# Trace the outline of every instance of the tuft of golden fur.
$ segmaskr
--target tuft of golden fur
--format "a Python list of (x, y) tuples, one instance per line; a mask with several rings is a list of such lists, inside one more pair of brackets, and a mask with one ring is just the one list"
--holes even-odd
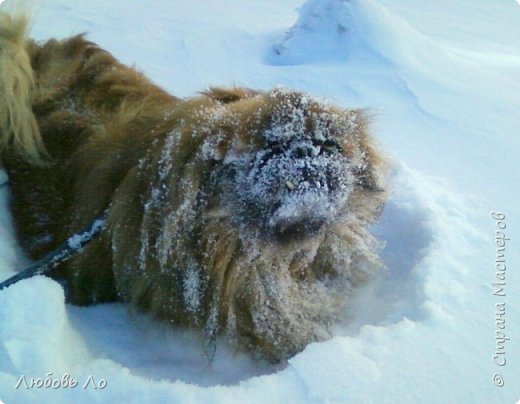
[(12, 17), (4, 13), (0, 13), (0, 94), (2, 94), (2, 100), (0, 104), (0, 157), (10, 148), (27, 160), (35, 163), (39, 162), (45, 152), (36, 121), (31, 109), (31, 103), (34, 90), (34, 79), (29, 56), (25, 50), (26, 40), (25, 33), (28, 21), (24, 16)]
[[(112, 55), (80, 36), (41, 44), (24, 40), (23, 25), (1, 17), (0, 33), (10, 32), (17, 27), (14, 43), (5, 33), (0, 44), (3, 65), (0, 97), (10, 110), (0, 132), (4, 164), (11, 180), (13, 214), (21, 243), (33, 259), (43, 256), (108, 208), (107, 227), (98, 238), (50, 275), (64, 282), (69, 302), (83, 305), (120, 299), (161, 319), (200, 330), (210, 340), (222, 334), (246, 349), (258, 350), (273, 361), (288, 358), (311, 342), (327, 338), (330, 326), (348, 300), (348, 293), (378, 269), (377, 242), (364, 227), (376, 219), (386, 197), (383, 187), (384, 160), (368, 134), (367, 120), (362, 110), (344, 110), (293, 90), (277, 89), (265, 92), (240, 88), (212, 88), (196, 97), (181, 100), (166, 93), (133, 69), (120, 64)], [(44, 147), (50, 157), (44, 166), (33, 162)], [(16, 126), (21, 116), (37, 120), (22, 130)], [(11, 84), (24, 78), (25, 90)], [(33, 76), (39, 91), (30, 91)], [(15, 43), (20, 60), (12, 56)], [(23, 74), (17, 70), (23, 61)]]

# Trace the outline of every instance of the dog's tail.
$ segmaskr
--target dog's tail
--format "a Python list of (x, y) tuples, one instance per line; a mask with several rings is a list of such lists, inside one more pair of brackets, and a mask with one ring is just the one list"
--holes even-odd
[(42, 163), (46, 154), (35, 116), (32, 110), (32, 102), (35, 85), (34, 75), (26, 48), (26, 31), (29, 20), (25, 17), (12, 17), (0, 11), (0, 162), (6, 153), (14, 152), (25, 160), (35, 164)]

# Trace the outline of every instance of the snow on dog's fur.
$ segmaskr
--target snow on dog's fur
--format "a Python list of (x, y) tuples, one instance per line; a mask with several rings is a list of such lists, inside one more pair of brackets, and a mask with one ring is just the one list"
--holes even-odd
[(24, 20), (0, 16), (0, 147), (2, 162), (9, 175), (12, 192), (12, 210), (21, 243), (33, 259), (43, 256), (108, 208), (108, 223), (100, 237), (50, 275), (64, 282), (70, 302), (83, 305), (119, 299), (172, 323), (199, 329), (208, 339), (223, 334), (244, 348), (258, 350), (272, 360), (284, 359), (303, 349), (307, 343), (328, 337), (328, 328), (347, 301), (348, 292), (378, 268), (377, 243), (364, 227), (375, 219), (386, 197), (382, 182), (383, 160), (367, 133), (367, 121), (361, 110), (343, 110), (296, 91), (277, 89), (265, 92), (239, 88), (229, 89), (214, 88), (196, 97), (182, 100), (166, 93), (133, 69), (121, 65), (109, 54), (81, 36), (39, 44), (24, 37)]

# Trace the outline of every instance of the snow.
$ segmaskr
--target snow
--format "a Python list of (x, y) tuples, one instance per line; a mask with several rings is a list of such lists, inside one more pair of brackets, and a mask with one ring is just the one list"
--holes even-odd
[[(148, 2), (84, 0), (26, 0), (26, 6), (34, 17), (33, 37), (43, 39), (90, 31), (89, 37), (130, 65), (134, 63), (156, 82), (178, 96), (190, 96), (210, 85), (243, 85), (264, 90), (280, 84), (325, 97), (346, 107), (367, 107), (373, 112), (372, 130), (382, 147), (393, 156), (392, 196), (373, 231), (386, 245), (381, 255), (387, 269), (356, 295), (330, 340), (310, 345), (283, 366), (272, 366), (236, 352), (220, 343), (210, 364), (204, 344), (188, 332), (158, 324), (115, 303), (82, 308), (65, 305), (60, 285), (42, 276), (23, 281), (0, 292), (0, 399), (6, 403), (177, 402), (266, 402), (433, 403), (516, 402), (520, 396), (516, 382), (520, 374), (520, 282), (518, 242), (520, 225), (517, 157), (520, 153), (517, 116), (520, 109), (520, 6), (513, 0), (435, 0), (367, 0), (253, 1), (209, 0), (203, 3), (186, 0)], [(7, 209), (7, 187), (0, 188), (0, 280), (27, 264), (17, 245)], [(76, 388), (14, 388), (20, 377), (43, 378), (50, 372), (53, 380), (67, 373), (80, 383)], [(500, 229), (510, 238), (505, 244), (505, 296), (492, 295), (497, 251), (495, 232)], [(497, 330), (511, 339), (502, 341), (508, 363), (501, 368), (492, 360), (498, 345)], [(107, 380), (106, 389), (82, 388), (89, 377)], [(505, 302), (505, 329), (497, 328), (497, 304)], [(489, 212), (504, 212), (506, 228), (502, 230)], [(504, 377), (504, 387), (493, 385), (494, 373)], [(15, 0), (6, 0), (1, 9), (15, 8)]]
[(104, 225), (106, 220), (102, 219), (97, 219), (83, 232), (78, 234), (74, 234), (67, 239), (67, 245), (70, 249), (75, 250), (79, 250), (94, 237), (97, 235)]

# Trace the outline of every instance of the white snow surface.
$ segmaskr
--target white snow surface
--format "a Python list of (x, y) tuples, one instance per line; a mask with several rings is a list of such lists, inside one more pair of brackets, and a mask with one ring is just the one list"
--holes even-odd
[[(381, 254), (388, 269), (357, 293), (330, 340), (312, 344), (283, 365), (273, 366), (235, 352), (220, 342), (214, 360), (210, 363), (202, 342), (188, 332), (154, 322), (145, 316), (128, 312), (122, 303), (80, 308), (65, 304), (61, 285), (43, 276), (23, 281), (0, 292), (0, 399), (7, 403), (142, 403), (146, 402), (229, 403), (514, 403), (520, 396), (520, 256), (519, 251), (520, 227), (518, 178), (520, 89), (520, 6), (513, 0), (309, 0), (263, 1), (242, 0), (172, 1), (26, 0), (24, 6), (33, 16), (32, 36), (41, 40), (84, 32), (126, 64), (134, 64), (157, 83), (178, 96), (190, 96), (210, 85), (236, 85), (265, 89), (280, 85), (304, 90), (346, 107), (368, 107), (373, 115), (372, 133), (395, 162), (391, 177), (392, 196), (373, 231), (387, 244)], [(27, 263), (16, 242), (8, 210), (8, 188), (0, 188), (0, 280), (6, 279)], [(504, 296), (495, 296), (496, 230), (506, 224)], [(45, 378), (49, 372), (53, 380), (68, 374), (80, 383), (74, 388), (14, 388), (21, 378)], [(497, 347), (496, 330), (504, 334), (506, 366), (498, 366), (493, 359)], [(505, 303), (505, 328), (496, 328), (497, 303)], [(89, 377), (107, 382), (105, 389), (82, 388)], [(19, 8), (19, 1), (6, 0), (1, 9)], [(489, 212), (502, 212), (506, 218), (499, 224)], [(497, 388), (492, 379), (498, 373), (505, 383)]]

